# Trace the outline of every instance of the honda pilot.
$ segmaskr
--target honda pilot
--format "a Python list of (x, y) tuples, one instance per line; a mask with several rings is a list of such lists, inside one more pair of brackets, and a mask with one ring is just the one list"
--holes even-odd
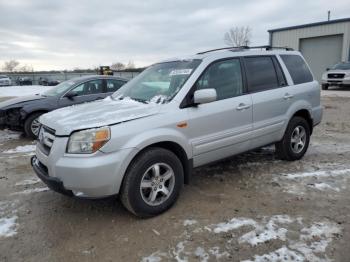
[(31, 163), (37, 175), (53, 190), (66, 195), (90, 198), (96, 198), (118, 195), (124, 206), (137, 216), (146, 217), (157, 215), (169, 209), (176, 201), (184, 184), (189, 183), (194, 168), (247, 151), (275, 143), (277, 157), (290, 161), (297, 160), (303, 157), (308, 148), (313, 128), (320, 123), (322, 116), (322, 108), (320, 104), (320, 88), (301, 54), (293, 50), (268, 47), (250, 48), (241, 48), (226, 48), (202, 52), (192, 56), (175, 58), (154, 64), (123, 86), (112, 95), (100, 101), (59, 109), (42, 115), (39, 120), (41, 124), (36, 151)]

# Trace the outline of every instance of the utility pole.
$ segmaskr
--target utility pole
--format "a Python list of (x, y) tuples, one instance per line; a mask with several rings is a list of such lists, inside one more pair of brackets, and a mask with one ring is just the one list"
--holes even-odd
[(328, 21), (330, 21), (330, 16), (331, 12), (332, 11), (328, 10)]

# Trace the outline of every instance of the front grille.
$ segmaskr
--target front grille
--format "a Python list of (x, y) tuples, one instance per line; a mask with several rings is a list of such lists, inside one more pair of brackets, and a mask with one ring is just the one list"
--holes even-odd
[(344, 78), (345, 74), (337, 73), (329, 73), (328, 76), (329, 79), (340, 79)]
[(42, 126), (40, 130), (38, 138), (39, 142), (40, 148), (46, 155), (49, 155), (51, 149), (53, 145), (55, 138), (55, 130), (49, 128), (45, 126)]

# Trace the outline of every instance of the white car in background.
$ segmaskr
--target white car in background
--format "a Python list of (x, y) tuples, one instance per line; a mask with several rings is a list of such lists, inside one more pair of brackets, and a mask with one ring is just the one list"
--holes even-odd
[(0, 86), (10, 86), (11, 84), (11, 80), (8, 76), (4, 75), (0, 75)]
[(343, 62), (335, 65), (326, 71), (322, 76), (322, 88), (323, 90), (327, 90), (329, 86), (340, 86), (338, 87), (346, 86), (350, 86), (350, 62)]

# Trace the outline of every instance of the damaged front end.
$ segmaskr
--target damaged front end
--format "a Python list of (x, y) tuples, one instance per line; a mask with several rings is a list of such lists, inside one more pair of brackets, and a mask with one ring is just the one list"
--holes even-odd
[(0, 129), (8, 128), (12, 130), (22, 130), (23, 128), (23, 123), (22, 119), (23, 119), (22, 113), (23, 115), (21, 108), (11, 108), (11, 109), (4, 110), (6, 109), (0, 109)]

